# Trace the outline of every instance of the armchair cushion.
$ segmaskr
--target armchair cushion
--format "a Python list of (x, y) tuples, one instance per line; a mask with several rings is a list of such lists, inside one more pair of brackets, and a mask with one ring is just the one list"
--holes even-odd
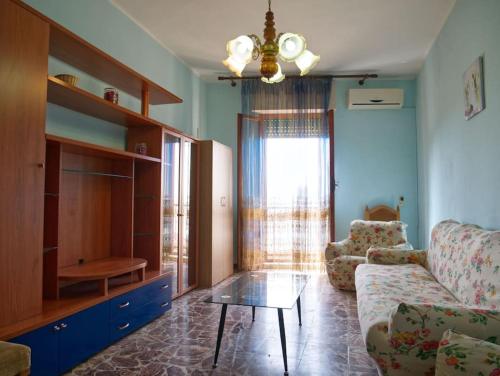
[(500, 346), (487, 341), (481, 340), (457, 333), (451, 330), (446, 330), (440, 342), (437, 354), (435, 376), (473, 375), (478, 376), (496, 376), (500, 375)]
[(391, 221), (387, 222), (379, 221), (373, 221), (355, 220), (351, 222), (349, 236), (348, 238), (352, 241), (352, 255), (361, 256), (366, 256), (366, 252), (370, 246), (391, 247), (407, 243), (406, 229), (407, 225), (399, 221)]
[(29, 347), (23, 345), (6, 342), (0, 342), (0, 375), (17, 375), (24, 371), (30, 370), (31, 351)]
[(367, 263), (372, 264), (392, 265), (405, 264), (418, 264), (426, 268), (426, 264), (427, 252), (424, 250), (408, 250), (392, 248), (370, 247), (367, 253)]

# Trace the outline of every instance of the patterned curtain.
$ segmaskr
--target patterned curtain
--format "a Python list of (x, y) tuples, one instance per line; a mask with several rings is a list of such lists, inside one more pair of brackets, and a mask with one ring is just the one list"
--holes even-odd
[(282, 268), (300, 270), (320, 270), (323, 266), (324, 249), (329, 239), (329, 166), (328, 107), (331, 89), (331, 79), (287, 79), (279, 84), (269, 85), (257, 80), (244, 80), (242, 87), (243, 114), (240, 132), (241, 142), (241, 175), (240, 227), (242, 267), (247, 271), (265, 268)]

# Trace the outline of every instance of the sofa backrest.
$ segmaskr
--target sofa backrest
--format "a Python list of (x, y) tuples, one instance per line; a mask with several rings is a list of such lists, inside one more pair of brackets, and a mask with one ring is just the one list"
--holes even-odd
[(370, 246), (376, 246), (389, 247), (407, 243), (406, 224), (399, 221), (390, 221), (386, 222), (382, 221), (373, 221), (355, 220), (351, 222), (349, 234), (349, 238), (352, 242), (353, 246), (353, 255), (365, 256), (367, 251)]
[(460, 223), (450, 220), (439, 222), (432, 230), (431, 243), (428, 252), (428, 262), (429, 268), (435, 278), (451, 292), (462, 303), (469, 306), (478, 306), (496, 310), (500, 308), (500, 231), (488, 231), (474, 225)]

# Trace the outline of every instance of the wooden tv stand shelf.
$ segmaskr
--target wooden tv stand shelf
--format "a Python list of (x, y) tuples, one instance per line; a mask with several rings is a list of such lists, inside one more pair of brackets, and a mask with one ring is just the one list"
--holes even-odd
[(137, 270), (139, 274), (139, 280), (144, 282), (145, 276), (145, 269), (147, 265), (147, 260), (140, 258), (110, 257), (104, 259), (93, 261), (79, 265), (75, 265), (59, 269), (58, 276), (59, 280), (74, 281), (81, 281), (100, 280), (100, 290), (101, 294), (106, 296), (108, 293), (108, 279), (113, 277), (132, 272)]

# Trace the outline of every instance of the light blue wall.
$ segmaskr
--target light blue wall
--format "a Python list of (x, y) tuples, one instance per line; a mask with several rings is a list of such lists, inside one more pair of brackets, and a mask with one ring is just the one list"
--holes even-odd
[[(233, 205), (234, 213), (233, 222), (234, 234), (236, 234), (237, 224), (237, 115), (241, 110), (241, 89), (240, 85), (233, 87), (227, 82), (222, 83), (211, 83), (207, 84), (206, 100), (207, 114), (207, 129), (206, 138), (212, 139), (231, 147), (233, 151)], [(237, 262), (237, 236), (234, 236), (234, 261)]]
[[(335, 155), (336, 179), (341, 182), (336, 194), (336, 238), (341, 239), (347, 236), (349, 223), (355, 218), (362, 218), (365, 205), (387, 204), (392, 206), (396, 205), (401, 195), (405, 196), (406, 204), (402, 208), (402, 220), (409, 224), (408, 233), (411, 242), (417, 247), (417, 179), (415, 108), (415, 80), (394, 81), (376, 80), (367, 82), (366, 87), (389, 87), (405, 89), (405, 108), (401, 110), (355, 111), (348, 111), (344, 102), (348, 88), (357, 87), (357, 81), (336, 81), (336, 90), (337, 110), (335, 116)], [(234, 176), (236, 177), (237, 128), (236, 116), (241, 110), (240, 87), (233, 88), (227, 83), (207, 84), (207, 137), (233, 147), (234, 156)], [(236, 200), (236, 178), (233, 194)]]
[[(432, 48), (418, 77), (417, 110), (419, 170), (420, 236), (422, 244), (428, 245), (431, 229), (438, 221), (449, 218), (480, 225), (487, 228), (500, 228), (500, 86), (500, 0), (457, 0), (456, 4)], [(467, 122), (464, 118), (463, 73), (474, 60), (484, 53), (486, 109)]]
[(408, 239), (416, 247), (418, 246), (417, 227), (418, 223), (417, 202), (417, 167), (415, 111), (415, 80), (370, 80), (365, 83), (365, 88), (403, 88), (405, 92), (405, 101), (404, 108), (399, 110), (348, 110), (346, 105), (347, 89), (359, 87), (356, 81), (337, 80), (336, 85), (336, 104), (334, 136), (335, 140), (335, 177), (339, 184), (335, 194), (335, 210), (336, 240), (344, 239), (348, 233), (349, 224), (353, 219), (362, 218), (365, 205), (370, 206), (384, 204), (395, 207), (398, 203), (400, 195), (405, 197), (405, 203), (401, 210), (401, 220), (408, 224)]
[[(183, 99), (183, 104), (151, 106), (150, 116), (191, 135), (202, 134), (206, 131), (205, 96), (207, 85), (182, 62), (163, 47), (108, 1), (100, 0), (26, 0), (26, 3), (58, 22), (89, 42), (145, 76), (159, 84)], [(48, 105), (47, 132), (113, 147), (124, 147), (126, 132), (124, 128), (73, 112), (54, 105)], [(49, 74), (66, 73), (76, 73), (80, 78), (79, 86), (98, 95), (102, 95), (104, 87), (109, 86), (77, 71), (52, 57), (49, 61)], [(140, 111), (140, 101), (120, 92), (120, 104), (137, 111)]]

